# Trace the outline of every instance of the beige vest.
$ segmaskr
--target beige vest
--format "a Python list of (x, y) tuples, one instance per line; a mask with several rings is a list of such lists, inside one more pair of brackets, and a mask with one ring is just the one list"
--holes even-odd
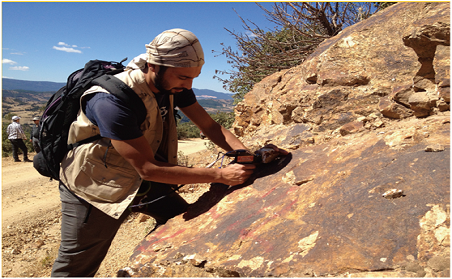
[[(103, 138), (94, 142), (81, 145), (68, 153), (61, 163), (60, 179), (71, 191), (111, 217), (118, 219), (134, 198), (140, 186), (142, 179), (134, 168), (112, 147), (108, 138)], [(134, 90), (142, 100), (147, 110), (147, 117), (140, 127), (155, 155), (161, 142), (163, 131), (163, 124), (158, 105), (154, 95), (147, 85), (142, 70), (128, 70), (115, 76), (121, 80)], [(91, 123), (81, 109), (75, 122), (73, 122), (69, 131), (68, 144), (74, 143), (100, 133), (98, 127)], [(177, 164), (177, 136), (176, 125), (173, 113), (173, 96), (170, 96), (170, 107), (167, 119), (169, 123), (169, 138), (168, 157), (169, 163)], [(83, 94), (82, 98), (89, 94), (97, 92), (107, 92), (99, 86), (93, 86)]]

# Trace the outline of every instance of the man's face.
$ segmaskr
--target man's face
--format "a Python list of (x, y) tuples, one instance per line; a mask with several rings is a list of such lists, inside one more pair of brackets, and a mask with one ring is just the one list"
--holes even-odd
[(33, 120), (33, 122), (37, 125), (39, 125), (39, 120)]
[(200, 75), (202, 66), (198, 67), (190, 67), (186, 68), (174, 67), (167, 67), (165, 71), (160, 71), (161, 66), (156, 66), (156, 72), (154, 82), (155, 87), (162, 93), (175, 94), (181, 92), (185, 89), (191, 89), (192, 87), (193, 79)]

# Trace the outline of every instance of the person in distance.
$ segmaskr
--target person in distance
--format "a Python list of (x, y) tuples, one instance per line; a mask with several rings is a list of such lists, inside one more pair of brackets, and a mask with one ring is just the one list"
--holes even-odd
[(13, 116), (12, 119), (12, 123), (8, 125), (7, 129), (8, 139), (11, 143), (12, 145), (14, 162), (21, 162), (19, 158), (18, 153), (19, 149), (22, 150), (23, 154), (23, 158), (24, 162), (32, 162), (32, 160), (29, 160), (28, 155), (28, 151), (26, 146), (24, 142), (27, 138), (21, 126), (20, 121), (20, 117), (18, 116)]

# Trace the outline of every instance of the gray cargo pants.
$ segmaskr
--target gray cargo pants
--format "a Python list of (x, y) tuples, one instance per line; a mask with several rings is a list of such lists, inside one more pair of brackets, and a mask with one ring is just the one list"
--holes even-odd
[(110, 247), (111, 243), (124, 219), (130, 214), (127, 209), (119, 219), (112, 218), (83, 200), (77, 197), (62, 184), (60, 183), (59, 187), (62, 206), (61, 242), (57, 258), (54, 263), (51, 275), (53, 277), (93, 277), (99, 268)]

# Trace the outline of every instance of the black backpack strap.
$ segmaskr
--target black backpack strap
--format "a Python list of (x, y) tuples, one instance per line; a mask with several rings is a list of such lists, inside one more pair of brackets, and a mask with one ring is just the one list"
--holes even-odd
[(86, 143), (93, 142), (93, 141), (101, 139), (103, 137), (100, 135), (96, 135), (91, 137), (90, 137), (80, 141), (73, 144), (69, 144), (67, 147), (68, 150), (72, 150), (72, 149), (77, 147), (81, 145)]
[(110, 75), (104, 75), (97, 78), (92, 81), (93, 84), (101, 86), (109, 92), (125, 102), (127, 104), (135, 111), (137, 112), (137, 116), (140, 123), (144, 122), (147, 112), (146, 108), (140, 97), (135, 93), (136, 92), (119, 79), (114, 76)]
[[(128, 86), (123, 82), (117, 78), (111, 75), (103, 75), (93, 80), (92, 84), (100, 86), (123, 101), (130, 106), (133, 110), (137, 112), (137, 116), (140, 123), (144, 122), (147, 112), (147, 111), (141, 99), (135, 92), (135, 91)], [(103, 137), (100, 135), (96, 135), (67, 146), (68, 150), (70, 150), (83, 144), (95, 141), (100, 139)]]

